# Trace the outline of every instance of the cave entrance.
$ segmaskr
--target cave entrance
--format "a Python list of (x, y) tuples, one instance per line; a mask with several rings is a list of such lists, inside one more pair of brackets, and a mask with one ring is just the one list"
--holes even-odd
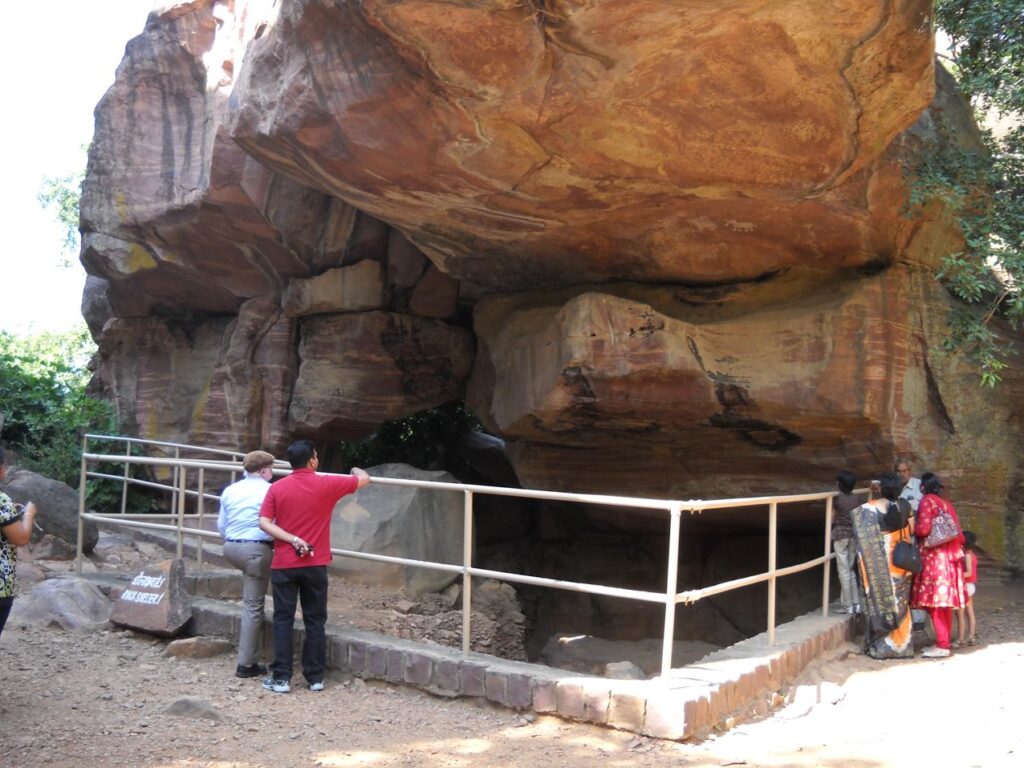
[[(475, 517), (476, 551), (473, 564), (481, 568), (547, 578), (662, 593), (666, 590), (669, 544), (669, 514), (665, 512), (502, 497), (477, 496)], [(649, 677), (660, 673), (665, 614), (662, 604), (514, 583), (526, 620), (526, 653), (529, 660), (586, 674), (606, 675), (606, 665), (628, 662)], [(677, 591), (694, 590), (769, 571), (768, 503), (759, 506), (681, 514)], [(766, 631), (768, 623), (768, 582), (762, 582), (676, 606), (673, 667), (692, 663), (714, 651)], [(776, 569), (821, 557), (824, 546), (824, 500), (778, 505)], [(821, 565), (776, 580), (775, 626), (822, 606), (823, 574)], [(837, 579), (830, 579), (830, 600), (838, 594)]]

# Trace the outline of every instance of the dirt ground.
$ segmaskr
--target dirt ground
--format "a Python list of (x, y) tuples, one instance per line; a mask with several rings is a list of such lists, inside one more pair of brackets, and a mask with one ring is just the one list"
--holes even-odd
[[(583, 768), (593, 766), (891, 766), (1020, 766), (1024, 749), (1018, 690), (1024, 669), (1024, 585), (982, 584), (977, 599), (981, 645), (956, 651), (950, 659), (878, 662), (862, 656), (852, 644), (810, 666), (789, 696), (793, 702), (762, 721), (743, 723), (696, 744), (667, 742), (544, 716), (525, 716), (480, 702), (442, 699), (414, 690), (333, 675), (323, 693), (306, 691), (299, 676), (290, 695), (264, 692), (258, 680), (235, 679), (232, 653), (208, 659), (180, 659), (164, 656), (167, 641), (119, 629), (76, 634), (38, 626), (8, 628), (0, 639), (0, 767), (9, 768), (74, 765), (161, 768), (238, 768), (308, 766), (349, 768), (406, 766)], [(184, 714), (168, 712), (176, 702)]]

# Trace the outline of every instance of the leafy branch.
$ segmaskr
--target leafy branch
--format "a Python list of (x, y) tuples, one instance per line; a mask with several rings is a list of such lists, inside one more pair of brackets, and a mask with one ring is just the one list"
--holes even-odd
[(950, 214), (963, 237), (963, 248), (946, 256), (938, 275), (950, 291), (967, 305), (954, 312), (946, 344), (947, 350), (964, 352), (976, 363), (983, 386), (997, 385), (1012, 353), (1011, 345), (993, 328), (997, 318), (1017, 330), (1024, 319), (1024, 194), (1024, 26), (1024, 0), (939, 0), (936, 4), (936, 22), (950, 36), (950, 57), (958, 84), (970, 101), (980, 125), (997, 117), (1011, 126), (981, 131), (982, 148), (965, 146), (948, 125), (939, 122), (937, 147), (921, 156), (912, 170), (911, 208), (918, 208), (938, 200)]

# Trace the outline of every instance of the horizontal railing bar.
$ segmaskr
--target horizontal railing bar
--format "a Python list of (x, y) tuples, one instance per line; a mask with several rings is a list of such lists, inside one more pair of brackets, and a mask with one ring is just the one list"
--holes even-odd
[[(211, 460), (191, 459), (176, 459), (156, 457), (130, 456), (111, 454), (98, 454), (86, 453), (82, 455), (85, 460), (107, 463), (132, 464), (166, 466), (170, 467), (181, 466), (188, 468), (202, 468), (215, 471), (236, 472), (243, 471), (241, 463), (233, 462), (210, 459)], [(285, 462), (277, 461), (275, 465), (275, 473), (290, 474), (290, 469)]]
[[(772, 503), (795, 503), (824, 500), (836, 496), (836, 491), (778, 496), (751, 497), (722, 500), (693, 500), (679, 501), (626, 497), (597, 494), (583, 494), (502, 487), (380, 477), (373, 478), (374, 484), (426, 488), (502, 496), (595, 504), (607, 506), (628, 507), (669, 511), (678, 503), (683, 511), (694, 512), (765, 505)], [(170, 459), (162, 458), (91, 454), (82, 454), (86, 460), (116, 463), (133, 463), (153, 465), (170, 465), (217, 470), (237, 470), (237, 463), (211, 460)], [(283, 469), (284, 462), (277, 461), (274, 473), (280, 475), (290, 474), (291, 469)]]
[[(725, 582), (709, 587), (693, 590), (688, 590), (678, 593), (675, 597), (676, 603), (694, 603), (701, 599), (721, 593), (767, 581), (771, 576), (770, 572), (762, 573)], [(775, 569), (775, 577), (781, 577), (790, 575), (822, 565), (835, 557), (831, 554), (794, 565)]]
[(794, 494), (779, 496), (774, 496), (735, 498), (722, 500), (691, 500), (682, 502), (684, 511), (699, 512), (706, 510), (736, 508), (763, 505), (767, 505), (773, 502), (780, 504), (785, 503), (794, 503), (816, 501), (822, 501), (830, 497), (836, 496), (838, 492), (819, 492), (804, 494)]
[(391, 564), (410, 566), (453, 573), (467, 572), (472, 575), (540, 586), (546, 586), (587, 593), (627, 598), (662, 603), (666, 602), (664, 594), (582, 583), (527, 576), (471, 567), (467, 569), (460, 565), (439, 563), (332, 548), (331, 552), (336, 555)]
[[(475, 568), (468, 568), (471, 575), (539, 586), (545, 586), (572, 591), (618, 597), (660, 603), (664, 603), (666, 597), (660, 593), (649, 592), (543, 578)], [(464, 570), (462, 566), (363, 553), (331, 548), (332, 554), (373, 561), (415, 566), (461, 574)], [(83, 513), (82, 518), (91, 520), (129, 527), (154, 530), (177, 530), (176, 526), (141, 522), (118, 515), (101, 515), (90, 513)], [(196, 528), (185, 528), (184, 535), (189, 535), (221, 539), (219, 533)]]
[(770, 578), (770, 572), (763, 573), (732, 580), (708, 587), (693, 590), (689, 590), (678, 593), (675, 598), (676, 603), (693, 603), (701, 599), (732, 590), (764, 582)]
[(625, 506), (637, 508), (655, 509), (669, 511), (676, 502), (661, 500), (611, 496), (596, 494), (577, 494), (564, 492), (521, 489), (498, 486), (487, 486), (379, 477), (372, 476), (373, 484), (418, 487), (425, 487), (463, 492), (468, 491), (478, 494), (483, 494), (549, 500), (575, 501), (610, 506)]
[(799, 564), (776, 569), (776, 576), (786, 576), (790, 575), (823, 565), (832, 558), (823, 556)]
[(240, 459), (244, 458), (245, 453), (221, 449), (183, 444), (130, 437), (102, 435), (88, 433), (83, 436), (87, 439), (143, 445), (201, 451), (208, 453), (231, 456)]
[(536, 577), (478, 568), (467, 569), (472, 575), (538, 586), (544, 586), (579, 592), (632, 599), (663, 604), (667, 601), (664, 593), (636, 590), (560, 580)]
[(449, 564), (383, 555), (331, 548), (331, 554), (358, 559), (400, 565), (405, 565), (452, 573), (463, 573), (464, 569), (462, 565)]
[[(131, 477), (126, 478), (120, 475), (112, 475), (94, 472), (87, 472), (87, 478), (116, 480), (118, 482), (139, 485), (146, 487), (170, 491), (175, 491), (179, 490), (173, 486)], [(203, 492), (204, 499), (219, 500), (220, 495)], [(198, 491), (186, 488), (185, 493), (189, 496), (198, 496)]]
[[(430, 488), (463, 492), (468, 490), (473, 492), (501, 496), (511, 496), (540, 499), (573, 501), (615, 506), (626, 506), (653, 509), (669, 509), (674, 502), (646, 499), (638, 499), (590, 494), (576, 494), (561, 492), (539, 491), (491, 486), (481, 486), (431, 481), (373, 477), (374, 484)], [(152, 465), (177, 466), (222, 470), (226, 468), (235, 468), (239, 465), (225, 462), (179, 459), (175, 460), (146, 457), (132, 457), (113, 455), (83, 454), (83, 458), (90, 461), (117, 463), (132, 463)], [(275, 470), (275, 474), (290, 475), (290, 470)]]
[[(134, 519), (164, 519), (164, 518), (177, 520), (178, 516), (176, 512), (162, 512), (139, 513), (99, 513), (95, 512), (89, 513), (93, 518), (105, 520)], [(181, 516), (184, 519), (197, 519), (201, 517), (198, 513), (187, 513)], [(205, 513), (202, 517), (207, 520), (214, 519), (212, 515)]]
[[(134, 519), (125, 519), (128, 515), (99, 515), (91, 513), (82, 513), (81, 517), (85, 519), (128, 527), (144, 529), (177, 531), (177, 526), (152, 523), (140, 522)], [(186, 535), (191, 535), (209, 538), (221, 538), (219, 533), (198, 528), (187, 527), (183, 529)]]
[(172, 491), (177, 490), (172, 486), (150, 481), (135, 478), (125, 478), (122, 476), (114, 476), (100, 473), (88, 472), (86, 477), (94, 478), (116, 480), (119, 482), (142, 486), (155, 489)]

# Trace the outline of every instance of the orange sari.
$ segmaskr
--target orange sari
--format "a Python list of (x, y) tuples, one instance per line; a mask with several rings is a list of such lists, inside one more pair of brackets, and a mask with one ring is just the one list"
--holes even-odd
[(870, 657), (882, 659), (913, 657), (912, 636), (912, 617), (909, 608), (912, 574), (892, 564), (892, 552), (897, 542), (913, 536), (913, 527), (908, 515), (901, 517), (902, 526), (892, 530), (882, 530), (891, 525), (892, 514), (886, 515), (872, 504), (868, 503), (853, 511), (852, 515), (858, 552), (858, 566), (864, 597), (863, 605), (867, 623), (865, 634), (865, 651)]

